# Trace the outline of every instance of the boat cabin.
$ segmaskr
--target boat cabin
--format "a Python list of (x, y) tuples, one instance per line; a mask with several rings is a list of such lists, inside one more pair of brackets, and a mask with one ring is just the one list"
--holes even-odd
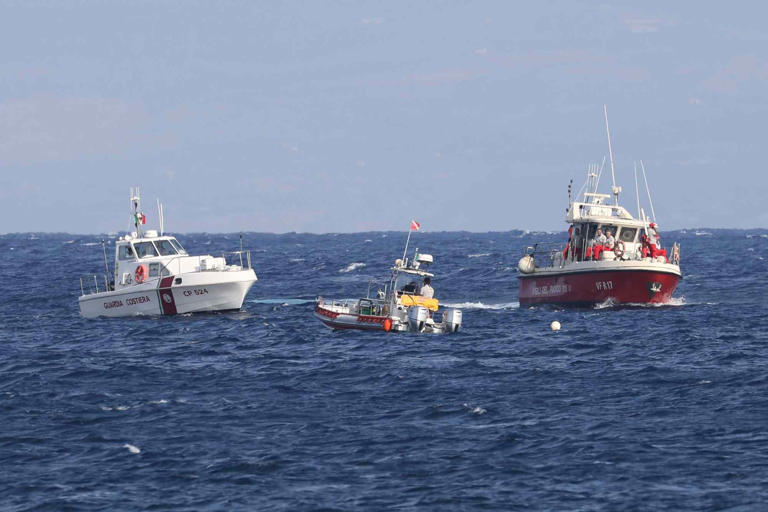
[(159, 236), (155, 230), (147, 230), (138, 237), (136, 232), (120, 238), (116, 243), (115, 256), (115, 289), (158, 280), (163, 277), (185, 273), (209, 270), (223, 270), (226, 265), (224, 258), (216, 258), (209, 256), (190, 256), (176, 238), (172, 236)]
[(658, 240), (658, 234), (655, 229), (649, 229), (648, 222), (633, 218), (626, 209), (620, 206), (602, 204), (603, 199), (610, 197), (606, 194), (586, 193), (592, 202), (572, 202), (566, 220), (571, 226), (569, 230), (571, 238), (568, 252), (563, 256), (567, 259), (579, 261), (592, 258), (598, 229), (605, 235), (609, 230), (616, 242), (615, 251), (601, 251), (598, 259), (609, 259), (638, 260), (644, 257), (644, 248)]
[(392, 269), (392, 273), (390, 289), (396, 291), (398, 296), (407, 295), (421, 295), (421, 288), (423, 287), (425, 278), (433, 278), (435, 275), (427, 271), (429, 267), (434, 261), (433, 256), (429, 254), (420, 254), (417, 252), (412, 262), (396, 259), (395, 265)]

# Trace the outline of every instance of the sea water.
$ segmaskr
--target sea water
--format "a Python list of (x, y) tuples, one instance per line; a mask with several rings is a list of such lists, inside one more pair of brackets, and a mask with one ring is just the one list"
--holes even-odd
[[(711, 237), (688, 232), (663, 233), (665, 243), (681, 242), (683, 279), (669, 306), (568, 308), (518, 306), (516, 265), (526, 244), (567, 241), (565, 233), (415, 233), (410, 246), (435, 256), (433, 288), (442, 303), (464, 309), (463, 331), (449, 336), (330, 331), (312, 317), (314, 298), (351, 298), (366, 294), (371, 281), (386, 282), (389, 268), (402, 253), (405, 233), (243, 235), (259, 278), (239, 313), (87, 320), (78, 316), (79, 275), (105, 272), (100, 236), (29, 234), (0, 235), (0, 493), (1, 510), (606, 510), (761, 509), (768, 500), (768, 324), (766, 315), (768, 242), (765, 231), (711, 231)], [(191, 255), (239, 249), (239, 235), (180, 235)], [(563, 325), (557, 333), (548, 327), (554, 319)], [(115, 241), (107, 239), (110, 262)]]

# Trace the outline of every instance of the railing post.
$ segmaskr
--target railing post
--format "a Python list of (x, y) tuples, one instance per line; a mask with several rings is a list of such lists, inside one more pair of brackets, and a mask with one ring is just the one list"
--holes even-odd
[(96, 293), (99, 293), (98, 289), (98, 285), (97, 276), (95, 274), (93, 275), (96, 291)]
[(81, 295), (81, 296), (85, 295), (84, 292), (83, 281), (82, 277), (80, 277)]

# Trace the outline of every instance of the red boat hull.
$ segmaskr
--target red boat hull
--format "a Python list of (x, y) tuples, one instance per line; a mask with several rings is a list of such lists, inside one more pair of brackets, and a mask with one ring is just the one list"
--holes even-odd
[(379, 330), (388, 332), (391, 329), (392, 323), (390, 318), (382, 316), (346, 314), (335, 312), (323, 307), (318, 304), (315, 308), (315, 317), (319, 319), (323, 324), (330, 328), (335, 329), (375, 330)]
[(519, 301), (521, 305), (540, 304), (594, 304), (612, 300), (618, 303), (643, 304), (648, 303), (664, 303), (669, 301), (681, 277), (674, 273), (655, 270), (645, 270), (629, 269), (627, 270), (612, 270), (573, 272), (543, 275), (519, 275)]

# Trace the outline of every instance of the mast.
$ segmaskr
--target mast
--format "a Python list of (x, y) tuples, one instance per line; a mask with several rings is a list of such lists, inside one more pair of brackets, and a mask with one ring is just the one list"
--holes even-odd
[(157, 203), (158, 217), (160, 228), (160, 236), (164, 235), (164, 221), (163, 206), (159, 199), (159, 198), (156, 199)]
[(612, 186), (612, 192), (614, 196), (614, 205), (618, 205), (618, 196), (621, 189), (616, 186), (615, 177), (614, 160), (612, 151), (612, 147), (607, 114), (607, 107), (604, 103), (604, 115), (605, 119), (607, 136), (608, 140), (609, 152), (611, 168)]
[(409, 225), (409, 229), (407, 238), (406, 242), (402, 259), (403, 263), (404, 267), (405, 266), (406, 256), (408, 246), (412, 230)]
[(636, 198), (637, 206), (638, 218), (640, 218), (640, 209), (639, 190), (637, 178), (637, 163), (635, 160), (634, 165), (634, 174), (635, 184)]
[(130, 192), (133, 209), (133, 221), (136, 232), (138, 238), (143, 238), (143, 233), (141, 228), (141, 224), (143, 215), (140, 211), (140, 197), (139, 188), (137, 187), (135, 188), (131, 188)]
[(653, 222), (656, 223), (656, 218), (654, 209), (651, 197), (651, 194), (648, 186), (646, 173), (644, 165), (643, 160), (640, 160), (641, 167), (647, 192), (652, 215), (653, 219)]

